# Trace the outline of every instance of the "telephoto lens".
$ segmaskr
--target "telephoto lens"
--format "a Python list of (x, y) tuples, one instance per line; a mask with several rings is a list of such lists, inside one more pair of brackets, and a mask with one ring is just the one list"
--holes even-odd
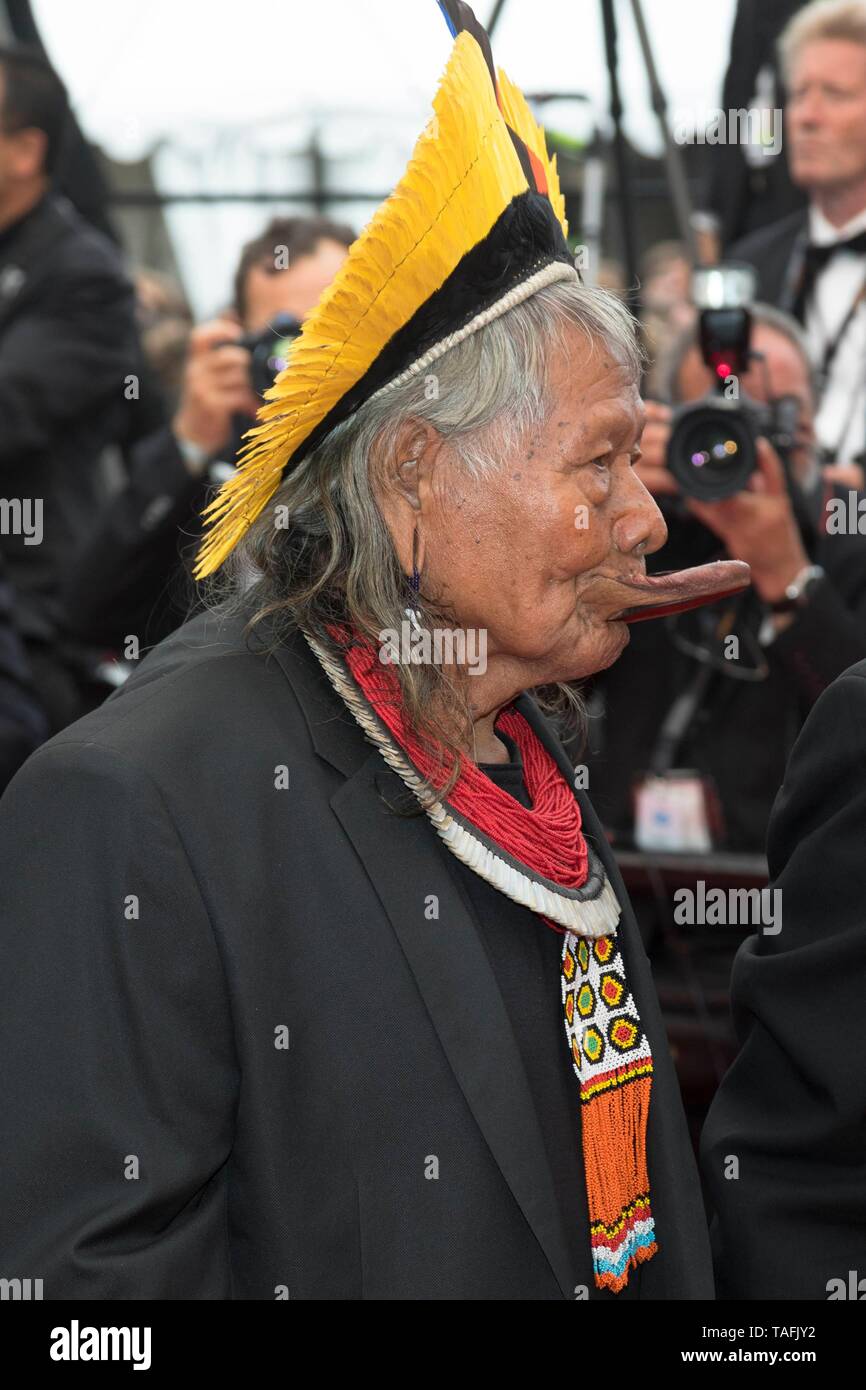
[(751, 317), (748, 306), (754, 297), (755, 277), (751, 267), (734, 263), (696, 269), (692, 278), (692, 298), (699, 311), (697, 343), (704, 362), (713, 374), (713, 388), (700, 400), (675, 410), (666, 462), (685, 495), (704, 501), (721, 500), (743, 490), (757, 465), (756, 441), (766, 412), (759, 403), (741, 395), (739, 379), (748, 369), (751, 359)]
[(704, 501), (718, 500), (732, 496), (744, 489), (757, 464), (756, 443), (759, 423), (757, 411), (753, 412), (745, 402), (714, 398), (685, 406), (676, 412), (668, 448), (667, 463), (685, 495)]

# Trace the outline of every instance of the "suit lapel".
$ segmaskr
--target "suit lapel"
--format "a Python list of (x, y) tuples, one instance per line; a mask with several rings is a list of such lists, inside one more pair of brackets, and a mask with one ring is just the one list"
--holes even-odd
[[(518, 1204), (537, 1239), (566, 1298), (573, 1298), (575, 1276), (568, 1254), (540, 1124), (513, 1030), (485, 948), (448, 863), (449, 854), (424, 815), (395, 815), (384, 802), (405, 801), (406, 789), (376, 751), (372, 751), (302, 639), (294, 639), (272, 652), (291, 683), (306, 718), (316, 751), (348, 777), (331, 798), (332, 808), (360, 858), (398, 938), (451, 1067), (477, 1123)], [(438, 899), (438, 920), (425, 917), (425, 900), (433, 893)]]
[(809, 226), (808, 213), (804, 211), (794, 215), (785, 226), (784, 235), (768, 249), (763, 270), (762, 298), (803, 320), (804, 307), (799, 301), (801, 297), (800, 292), (804, 276), (806, 251), (809, 238)]
[[(512, 1027), (484, 946), (446, 861), (448, 854), (425, 816), (401, 817), (387, 811), (379, 792), (392, 801), (406, 788), (374, 751), (359, 772), (336, 792), (330, 803), (363, 863), (395, 931), (454, 1074), (491, 1151), (548, 1260), (566, 1297), (573, 1297), (574, 1283), (539, 1121)], [(429, 894), (438, 897), (438, 920), (427, 920), (423, 910)]]

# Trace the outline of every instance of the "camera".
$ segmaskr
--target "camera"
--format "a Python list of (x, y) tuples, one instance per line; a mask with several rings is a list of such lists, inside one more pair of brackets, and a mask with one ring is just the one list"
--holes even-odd
[(286, 366), (291, 343), (301, 332), (301, 322), (292, 315), (282, 313), (275, 316), (269, 325), (259, 333), (246, 335), (240, 339), (239, 345), (245, 348), (251, 355), (250, 375), (252, 390), (261, 397), (273, 384), (277, 376)]
[(731, 263), (694, 271), (692, 283), (693, 299), (699, 310), (699, 345), (703, 359), (714, 375), (714, 386), (703, 399), (680, 407), (674, 413), (666, 462), (684, 495), (707, 502), (730, 497), (743, 490), (757, 466), (756, 440), (760, 434), (769, 439), (785, 461), (793, 443), (799, 416), (799, 404), (794, 397), (783, 397), (764, 405), (739, 391), (738, 378), (747, 371), (751, 358), (751, 317), (748, 306), (755, 294), (755, 277), (751, 267)]
[[(285, 312), (276, 315), (263, 330), (216, 345), (215, 350), (228, 346), (244, 348), (250, 355), (249, 373), (251, 389), (261, 399), (287, 364), (291, 345), (301, 332), (301, 322)], [(222, 459), (233, 467), (242, 451), (244, 439), (250, 428), (251, 418), (245, 414), (234, 414), (229, 438), (224, 447)]]

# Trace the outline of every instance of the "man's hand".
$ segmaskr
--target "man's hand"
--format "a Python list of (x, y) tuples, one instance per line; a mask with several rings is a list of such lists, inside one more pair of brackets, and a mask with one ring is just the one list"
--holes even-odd
[[(641, 440), (642, 457), (634, 468), (652, 496), (683, 496), (688, 510), (723, 542), (730, 558), (743, 560), (751, 566), (754, 588), (765, 602), (772, 603), (784, 598), (786, 588), (809, 562), (794, 514), (781, 460), (767, 439), (757, 440), (757, 468), (750, 478), (746, 489), (730, 498), (711, 503), (685, 498), (666, 461), (671, 432), (672, 409), (658, 402), (646, 401), (646, 424)], [(781, 627), (791, 619), (778, 614), (777, 626)]]
[(671, 407), (648, 399), (645, 403), (645, 415), (646, 421), (640, 444), (642, 456), (635, 466), (635, 471), (649, 492), (656, 497), (666, 495), (670, 496), (679, 495), (680, 491), (677, 481), (667, 467), (666, 458), (671, 432)]
[(242, 336), (242, 328), (228, 318), (201, 325), (191, 335), (180, 404), (172, 423), (173, 432), (180, 439), (195, 445), (211, 456), (230, 438), (232, 414), (255, 415), (260, 403), (252, 389), (249, 376), (250, 356), (245, 348), (230, 345)]
[(757, 468), (750, 478), (746, 489), (732, 497), (715, 502), (701, 502), (687, 498), (688, 511), (717, 535), (724, 544), (730, 557), (746, 561), (751, 567), (754, 587), (765, 602), (775, 602), (784, 598), (786, 588), (809, 563), (794, 514), (781, 460), (775, 450), (765, 438), (757, 441)]

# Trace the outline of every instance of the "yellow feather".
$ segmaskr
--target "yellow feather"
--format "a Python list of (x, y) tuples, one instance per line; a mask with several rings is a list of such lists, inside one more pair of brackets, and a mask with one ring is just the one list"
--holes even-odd
[(486, 63), (475, 39), (465, 32), (458, 35), (434, 102), (434, 116), (418, 141), (403, 178), (350, 249), (348, 257), (293, 344), (286, 367), (266, 395), (255, 426), (248, 435), (238, 467), (203, 513), (210, 527), (197, 558), (194, 575), (202, 579), (218, 567), (274, 495), (293, 453), (377, 358), (388, 341), (445, 281), (466, 253), (487, 235), (507, 205), (528, 186), (495, 96)]
[(549, 199), (566, 237), (568, 232), (564, 198), (561, 192), (555, 158), (548, 154), (544, 131), (536, 122), (520, 89), (513, 84), (501, 67), (497, 72), (502, 112), (508, 124), (539, 159), (545, 169), (547, 178)]

